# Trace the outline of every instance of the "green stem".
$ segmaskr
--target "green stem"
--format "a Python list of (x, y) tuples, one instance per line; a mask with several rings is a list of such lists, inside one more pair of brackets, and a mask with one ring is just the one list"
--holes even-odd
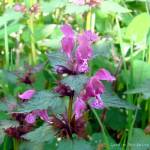
[(14, 150), (19, 150), (19, 141), (18, 140), (14, 138), (13, 141)]
[(32, 13), (30, 17), (29, 25), (31, 32), (31, 37), (30, 35), (31, 41), (31, 48), (32, 60), (33, 64), (36, 64), (37, 60), (36, 55), (35, 43), (34, 34), (34, 27), (33, 18), (34, 20)]
[(68, 120), (70, 124), (72, 117), (72, 108), (73, 102), (73, 98), (74, 97), (70, 96), (68, 110)]
[(92, 12), (91, 7), (90, 9), (87, 13), (86, 20), (86, 30), (90, 30), (91, 28), (91, 20)]
[(9, 50), (8, 37), (7, 27), (7, 23), (5, 22), (4, 26), (4, 30), (5, 34), (4, 33), (5, 45), (5, 66), (7, 70), (9, 67)]
[(3, 150), (7, 150), (7, 143), (8, 139), (7, 141), (7, 136), (5, 136), (4, 139)]
[(109, 142), (107, 136), (105, 132), (106, 129), (104, 127), (102, 122), (95, 109), (91, 108), (92, 111), (95, 116), (95, 117), (97, 120), (99, 124), (102, 131), (103, 136), (105, 144), (106, 144), (106, 149), (109, 150), (110, 149), (109, 144)]
[(128, 133), (128, 137), (127, 146), (127, 150), (129, 149), (130, 150), (129, 143), (131, 138), (134, 125), (136, 118), (138, 110), (138, 107), (135, 112), (134, 118), (133, 119)]

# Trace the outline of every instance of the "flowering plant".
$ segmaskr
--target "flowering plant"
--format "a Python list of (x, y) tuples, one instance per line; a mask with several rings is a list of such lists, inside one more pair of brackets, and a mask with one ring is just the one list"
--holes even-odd
[[(75, 143), (78, 138), (83, 140), (84, 146), (88, 145), (88, 149), (93, 149), (90, 144), (87, 144), (85, 140), (90, 140), (89, 135), (87, 131), (87, 126), (91, 110), (95, 113), (95, 109), (98, 110), (106, 110), (107, 106), (112, 102), (105, 103), (105, 97), (103, 100), (103, 95), (108, 91), (105, 87), (105, 81), (110, 82), (110, 83), (115, 82), (116, 78), (107, 70), (103, 68), (99, 68), (97, 72), (94, 75), (90, 76), (90, 61), (92, 60), (94, 52), (93, 45), (96, 42), (100, 39), (98, 35), (89, 30), (78, 34), (74, 32), (72, 28), (69, 24), (66, 24), (61, 27), (61, 31), (63, 34), (61, 41), (61, 48), (58, 52), (54, 52), (48, 53), (48, 57), (53, 71), (56, 75), (57, 79), (55, 83), (55, 87), (50, 90), (45, 90), (39, 91), (33, 88), (33, 84), (37, 81), (33, 78), (33, 72), (34, 71), (30, 70), (25, 73), (23, 77), (19, 77), (19, 81), (29, 86), (27, 90), (17, 95), (19, 103), (12, 107), (11, 108), (11, 118), (19, 123), (16, 127), (9, 127), (5, 129), (5, 133), (10, 136), (18, 140), (28, 140), (36, 142), (49, 142), (59, 138), (64, 139), (72, 139)], [(39, 121), (43, 124), (43, 125), (33, 131), (32, 130), (37, 126)], [(35, 138), (37, 135), (38, 137), (41, 131), (43, 136)], [(128, 106), (127, 104), (123, 104), (122, 107)], [(104, 133), (103, 126), (101, 127), (101, 128)], [(62, 58), (59, 61), (58, 58)], [(105, 142), (107, 143), (107, 139)]]

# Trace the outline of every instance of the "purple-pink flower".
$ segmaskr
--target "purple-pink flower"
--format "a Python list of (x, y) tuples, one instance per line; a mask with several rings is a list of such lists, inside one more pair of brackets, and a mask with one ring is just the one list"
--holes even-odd
[(18, 95), (19, 98), (23, 100), (30, 100), (32, 98), (36, 91), (33, 89), (29, 90), (28, 90), (23, 93)]
[(95, 76), (100, 80), (105, 80), (111, 82), (115, 81), (115, 77), (110, 74), (106, 69), (103, 68), (101, 69), (97, 72)]
[(36, 116), (32, 113), (30, 113), (26, 115), (25, 120), (26, 122), (30, 124), (34, 124), (36, 120)]
[(18, 4), (18, 3), (14, 5), (14, 9), (16, 12), (20, 12), (25, 13), (26, 11), (26, 6), (21, 4)]
[[(75, 38), (74, 32), (70, 25), (65, 24), (65, 25), (62, 26), (61, 31), (63, 32), (64, 36), (61, 42), (62, 44), (62, 48), (64, 52), (68, 57), (68, 70), (72, 70), (72, 74), (85, 73), (89, 71), (88, 62), (92, 57), (93, 51), (91, 46), (93, 42), (95, 42), (99, 39), (97, 35), (94, 33), (90, 31), (86, 31), (81, 34), (80, 34)], [(73, 54), (73, 50), (75, 46), (75, 40), (77, 46), (75, 51)]]
[(75, 45), (74, 40), (74, 31), (73, 31), (71, 26), (67, 24), (66, 24), (62, 26), (61, 31), (63, 32), (64, 36), (61, 42), (62, 44), (62, 48), (63, 50), (69, 58), (71, 57), (71, 53), (74, 47), (74, 43)]
[(79, 98), (80, 96), (80, 100), (78, 97), (74, 105), (74, 111), (76, 118), (80, 117), (85, 109), (86, 105), (85, 107), (85, 102), (87, 102), (90, 98), (94, 98), (94, 100), (90, 103), (91, 107), (98, 109), (103, 109), (104, 107), (104, 103), (101, 98), (101, 95), (104, 93), (105, 89), (105, 88), (102, 82), (101, 81), (101, 80), (105, 80), (111, 82), (115, 80), (115, 77), (111, 75), (108, 71), (102, 68), (103, 69), (101, 69), (92, 77), (91, 77), (85, 86), (85, 87), (82, 92), (81, 91)]
[(74, 110), (76, 119), (80, 118), (81, 117), (83, 113), (86, 108), (86, 105), (84, 101), (79, 97), (77, 97), (77, 98), (74, 105)]
[(25, 119), (26, 122), (30, 124), (34, 124), (36, 120), (37, 117), (39, 117), (46, 122), (49, 122), (50, 120), (49, 116), (48, 115), (47, 110), (35, 110), (30, 113), (28, 114), (27, 115)]

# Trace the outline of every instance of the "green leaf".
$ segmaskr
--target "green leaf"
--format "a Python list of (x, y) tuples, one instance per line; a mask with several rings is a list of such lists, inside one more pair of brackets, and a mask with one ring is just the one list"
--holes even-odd
[(9, 120), (1, 120), (0, 123), (0, 129), (6, 129), (10, 127), (15, 127), (19, 126), (19, 123), (17, 121)]
[[(23, 29), (24, 27), (25, 26), (18, 23), (14, 22), (12, 23), (7, 26), (7, 31), (8, 35), (9, 35), (14, 32), (18, 32), (16, 31)], [(5, 34), (4, 30), (0, 30), (0, 38), (4, 38), (4, 34)]]
[(134, 128), (133, 130), (133, 134), (130, 140), (129, 141), (129, 149), (134, 150), (148, 150), (150, 147), (150, 135), (146, 135), (143, 130), (138, 128)]
[(4, 25), (5, 22), (11, 21), (15, 21), (19, 20), (22, 16), (22, 13), (14, 11), (13, 9), (7, 9), (7, 11), (3, 14), (4, 15), (0, 17), (0, 27)]
[(56, 94), (49, 91), (39, 91), (41, 92), (37, 92), (33, 98), (29, 101), (25, 103), (19, 108), (18, 108), (17, 112), (25, 113), (26, 112), (31, 112), (31, 111), (39, 109), (39, 110), (46, 109), (50, 108), (52, 112), (60, 113), (64, 111), (65, 107), (65, 105), (62, 99), (63, 98), (61, 98)]
[(150, 80), (146, 80), (146, 81), (138, 86), (137, 84), (136, 88), (132, 89), (126, 91), (125, 94), (143, 94), (143, 95), (145, 99), (149, 99), (150, 97)]
[(83, 89), (85, 84), (87, 83), (88, 79), (88, 77), (84, 75), (71, 75), (73, 76), (68, 76), (62, 80), (61, 81), (62, 83), (68, 86), (70, 86), (70, 88), (74, 90), (78, 95), (82, 89)]
[(66, 66), (67, 60), (67, 58), (65, 54), (60, 52), (61, 51), (56, 51), (48, 53), (48, 58), (52, 66), (55, 67), (58, 65)]
[(125, 36), (127, 39), (131, 39), (133, 41), (137, 43), (142, 42), (146, 43), (146, 37), (150, 27), (150, 16), (146, 13), (142, 13), (140, 14), (134, 18), (128, 26), (126, 30)]
[(4, 70), (0, 70), (0, 74), (1, 80), (2, 81), (5, 83), (9, 83), (16, 84), (17, 82), (17, 77), (14, 73)]
[(7, 111), (8, 109), (7, 105), (4, 103), (0, 102), (0, 111)]
[(113, 108), (112, 108), (108, 110), (106, 114), (106, 118), (105, 122), (107, 126), (111, 127), (113, 130), (117, 130), (118, 131), (124, 129), (125, 129), (127, 121), (126, 117), (127, 119), (125, 111), (122, 111), (116, 108), (117, 109)]
[(89, 6), (87, 5), (76, 5), (72, 3), (71, 3), (67, 5), (66, 4), (65, 13), (68, 14), (82, 14), (88, 11), (89, 10)]
[(115, 2), (111, 1), (103, 1), (101, 5), (100, 6), (101, 10), (106, 13), (129, 13), (130, 11), (130, 10), (126, 8)]
[(90, 143), (84, 140), (72, 140), (74, 141), (68, 140), (62, 140), (58, 145), (58, 146), (57, 150), (66, 150), (66, 148), (69, 150), (80, 150), (82, 148), (84, 150), (94, 150), (94, 149), (90, 144)]
[[(92, 134), (90, 143), (91, 143), (94, 148), (97, 149), (99, 144), (103, 144), (105, 140), (104, 139), (102, 133), (95, 133), (93, 134)], [(121, 149), (120, 145), (116, 143), (114, 139), (108, 135), (108, 138), (107, 136), (110, 145), (108, 146), (110, 146), (110, 150), (121, 150)]]
[(49, 1), (51, 2), (42, 2), (42, 12), (47, 13), (51, 13), (55, 11), (57, 9), (55, 8), (60, 8), (64, 7), (67, 3), (67, 0), (56, 0), (58, 1), (54, 0)]
[(54, 135), (50, 126), (46, 124), (43, 125), (33, 131), (30, 132), (22, 136), (24, 138), (32, 142), (37, 143), (47, 142), (51, 142), (55, 139)]
[(103, 94), (102, 94), (101, 98), (102, 96), (102, 100), (103, 100), (106, 107), (112, 107), (119, 108), (134, 109), (132, 110), (137, 109), (135, 108), (137, 107), (132, 104), (124, 100), (120, 99), (117, 95), (118, 94), (113, 93), (109, 93), (109, 91), (105, 90), (107, 91)]
[(112, 44), (110, 41), (105, 41), (103, 42), (99, 42), (94, 45), (93, 46), (93, 57), (103, 56), (104, 57), (109, 58), (111, 54)]

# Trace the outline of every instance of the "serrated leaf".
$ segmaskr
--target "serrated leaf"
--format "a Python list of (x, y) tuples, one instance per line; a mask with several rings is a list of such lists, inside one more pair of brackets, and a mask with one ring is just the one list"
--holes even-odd
[(67, 3), (67, 0), (52, 0), (49, 2), (42, 2), (42, 12), (47, 13), (51, 13), (55, 11), (57, 9), (55, 8), (60, 8), (64, 7)]
[(133, 134), (130, 140), (129, 141), (129, 149), (134, 150), (149, 150), (150, 146), (150, 135), (146, 135), (143, 130), (138, 128), (134, 128), (133, 130)]
[(17, 121), (9, 120), (1, 120), (0, 123), (0, 129), (6, 129), (10, 127), (15, 127), (19, 126), (19, 123)]
[(145, 82), (138, 86), (135, 87), (137, 88), (131, 89), (126, 91), (125, 94), (143, 94), (143, 95), (145, 99), (149, 99), (150, 97), (150, 80), (146, 80)]
[(52, 66), (54, 67), (58, 65), (66, 66), (67, 61), (66, 63), (67, 59), (67, 58), (65, 54), (58, 51), (56, 51), (48, 53), (48, 58)]
[(56, 94), (49, 91), (39, 91), (41, 92), (37, 92), (33, 98), (29, 101), (25, 103), (19, 108), (18, 108), (17, 112), (25, 113), (26, 112), (31, 112), (31, 111), (39, 109), (39, 110), (46, 109), (50, 108), (52, 112), (61, 113), (63, 110), (64, 112), (65, 105), (62, 99)]
[(100, 6), (101, 10), (106, 13), (129, 13), (130, 11), (130, 10), (113, 1), (103, 1), (101, 5)]
[(87, 5), (76, 5), (71, 3), (67, 5), (66, 4), (65, 13), (68, 14), (82, 14), (88, 11), (89, 10), (89, 6)]
[(146, 37), (150, 27), (150, 16), (146, 13), (142, 13), (137, 16), (135, 17), (134, 18), (128, 26), (126, 30), (125, 37), (128, 39), (130, 39), (137, 43), (142, 42), (146, 43)]
[(24, 138), (32, 142), (37, 143), (48, 142), (52, 142), (54, 139), (55, 138), (51, 128), (49, 125), (45, 124), (41, 126), (33, 131), (30, 132), (22, 136)]
[(62, 80), (60, 81), (64, 84), (70, 86), (70, 88), (74, 90), (77, 94), (81, 91), (88, 80), (88, 77), (84, 75), (71, 75), (73, 76), (68, 76)]
[(94, 149), (90, 144), (90, 143), (84, 140), (72, 140), (74, 141), (68, 140), (62, 140), (58, 145), (58, 146), (57, 150), (66, 150), (66, 148), (69, 150), (78, 150), (82, 148), (84, 150), (94, 150)]
[(101, 95), (103, 101), (104, 101), (105, 106), (108, 107), (122, 108), (131, 109), (133, 110), (136, 109), (136, 106), (126, 101), (121, 99), (114, 93), (109, 93), (107, 90), (103, 95), (102, 93), (102, 97)]

